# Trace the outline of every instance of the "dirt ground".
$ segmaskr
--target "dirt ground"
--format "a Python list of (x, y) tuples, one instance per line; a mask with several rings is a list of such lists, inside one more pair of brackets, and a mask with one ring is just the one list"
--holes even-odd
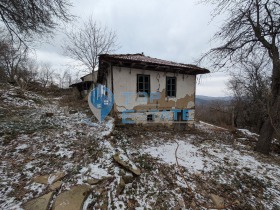
[[(234, 130), (228, 130), (201, 122), (196, 124), (195, 128), (180, 132), (160, 126), (149, 127), (141, 126), (115, 126), (113, 120), (109, 118), (104, 122), (98, 124), (84, 101), (76, 101), (69, 95), (55, 96), (24, 91), (10, 85), (0, 86), (0, 149), (1, 155), (0, 178), (0, 209), (21, 209), (23, 204), (32, 199), (45, 194), (51, 191), (50, 185), (33, 182), (35, 177), (52, 174), (58, 172), (65, 172), (61, 187), (55, 190), (55, 197), (68, 190), (73, 186), (84, 184), (88, 185), (92, 188), (81, 209), (222, 209), (280, 209), (280, 158), (277, 152), (278, 142), (274, 142), (272, 155), (266, 156), (254, 152), (257, 136), (246, 129)], [(140, 176), (134, 175), (111, 158), (117, 153), (125, 154), (141, 171)], [(88, 183), (92, 178), (99, 181), (94, 184)]]

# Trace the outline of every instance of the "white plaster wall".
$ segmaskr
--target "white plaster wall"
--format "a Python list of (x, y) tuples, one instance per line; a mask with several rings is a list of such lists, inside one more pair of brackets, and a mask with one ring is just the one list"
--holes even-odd
[[(166, 77), (168, 76), (177, 78), (177, 85), (176, 98), (172, 97), (168, 98), (163, 96), (165, 101), (170, 100), (175, 102), (179, 99), (183, 98), (187, 95), (192, 98), (187, 102), (187, 106), (184, 108), (194, 108), (195, 86), (196, 79), (194, 75), (189, 75), (177, 74), (166, 72), (153, 71), (149, 70), (133, 69), (121, 67), (113, 67), (114, 93), (114, 97), (115, 101), (116, 109), (119, 113), (125, 110), (133, 110), (135, 106), (140, 105), (147, 105), (147, 98), (143, 97), (138, 97), (136, 92), (137, 90), (137, 74), (143, 74), (150, 75), (151, 92), (165, 92), (164, 89), (166, 89)], [(109, 69), (108, 82), (108, 86), (111, 90), (111, 77)], [(156, 108), (156, 105), (148, 105), (149, 109)], [(123, 94), (129, 93), (129, 99)], [(177, 109), (176, 105), (170, 109)], [(157, 101), (153, 101), (154, 104)]]

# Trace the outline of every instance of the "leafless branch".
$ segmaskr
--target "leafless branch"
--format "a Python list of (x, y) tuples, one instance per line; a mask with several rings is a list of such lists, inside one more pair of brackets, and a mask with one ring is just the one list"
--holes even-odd
[(78, 61), (90, 72), (94, 72), (98, 64), (98, 56), (101, 54), (105, 54), (113, 52), (118, 48), (117, 41), (117, 37), (115, 32), (106, 28), (101, 26), (90, 17), (87, 21), (83, 23), (81, 27), (77, 27), (65, 33), (68, 38), (64, 48), (65, 50), (65, 54), (73, 59)]
[(70, 21), (74, 17), (69, 14), (68, 10), (71, 5), (68, 0), (28, 0), (24, 1), (12, 0), (1, 0), (0, 5), (0, 18), (6, 28), (12, 36), (17, 36), (18, 40), (24, 42), (28, 36), (29, 39), (36, 35), (42, 35), (51, 32), (57, 25), (61, 21), (66, 22)]

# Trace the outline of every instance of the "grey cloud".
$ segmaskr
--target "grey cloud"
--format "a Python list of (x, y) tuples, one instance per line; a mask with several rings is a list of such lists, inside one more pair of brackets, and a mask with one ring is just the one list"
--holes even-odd
[[(210, 14), (213, 9), (208, 5), (198, 4), (198, 0), (129, 0), (79, 0), (73, 1), (74, 6), (71, 10), (73, 14), (79, 16), (84, 20), (91, 15), (98, 22), (116, 31), (121, 48), (115, 53), (136, 53), (143, 52), (147, 55), (153, 57), (185, 63), (193, 63), (194, 59), (198, 59), (200, 55), (204, 53), (212, 47), (209, 42), (215, 31), (218, 29), (221, 19), (210, 22), (211, 18)], [(57, 39), (53, 39), (55, 44), (46, 46), (44, 45), (37, 50), (60, 53), (62, 53), (60, 46), (63, 39), (62, 35), (58, 33)], [(216, 86), (224, 89), (223, 81), (216, 81)], [(214, 76), (204, 82), (206, 83), (210, 81), (215, 81)], [(208, 94), (215, 94), (215, 91)], [(221, 91), (218, 92), (223, 95)]]

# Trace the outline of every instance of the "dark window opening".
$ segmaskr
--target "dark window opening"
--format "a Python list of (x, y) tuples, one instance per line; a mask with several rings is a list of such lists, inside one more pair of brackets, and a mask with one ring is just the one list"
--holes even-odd
[(148, 115), (147, 116), (147, 121), (153, 121), (154, 120), (153, 115), (154, 114), (150, 114)]
[(166, 95), (170, 97), (176, 97), (176, 77), (167, 77), (166, 80)]
[[(182, 121), (182, 112), (174, 112), (174, 121)], [(176, 116), (177, 114), (177, 118), (176, 120)]]
[[(173, 120), (176, 121), (185, 121), (186, 119), (183, 119), (183, 110), (179, 111), (181, 112), (174, 112), (174, 115)], [(177, 115), (177, 120), (176, 118)], [(184, 117), (186, 118), (186, 116)]]
[(146, 92), (149, 96), (150, 92), (150, 75), (137, 75), (137, 92), (138, 92), (140, 97), (144, 97), (145, 95), (140, 93)]

